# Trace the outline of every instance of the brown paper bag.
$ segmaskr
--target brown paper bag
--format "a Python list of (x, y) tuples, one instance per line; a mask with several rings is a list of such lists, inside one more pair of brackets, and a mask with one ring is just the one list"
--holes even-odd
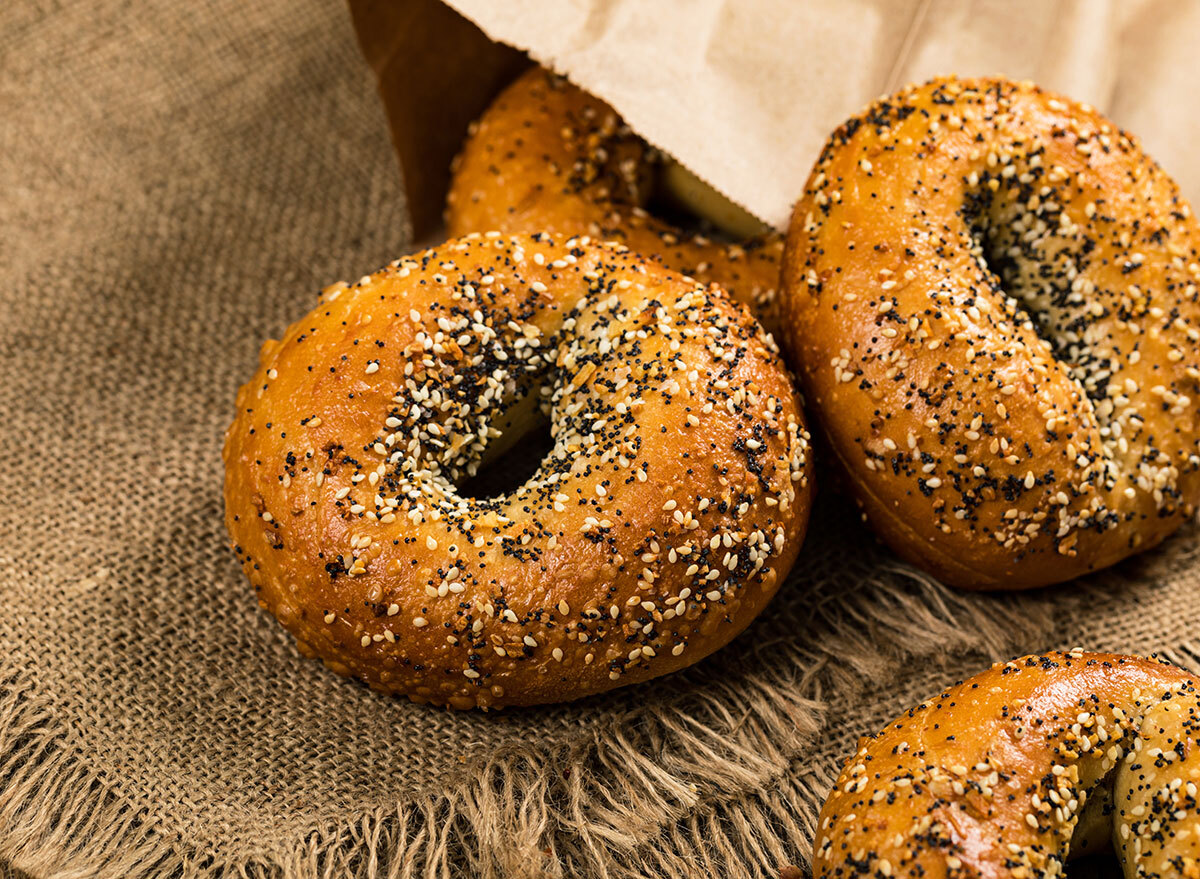
[(420, 241), (440, 226), (451, 161), (462, 142), (470, 122), (482, 112), (497, 92), (530, 62), (521, 52), (489, 39), (478, 27), (438, 0), (351, 0), (350, 5), (355, 27), (365, 57), (377, 76), (404, 178), (414, 237)]
[(800, 3), (783, 0), (477, 0), (446, 0), (460, 15), (435, 0), (349, 0), (364, 50), (377, 73), (403, 169), (418, 238), (436, 226), (451, 160), (469, 123), (523, 63), (513, 45), (611, 103), (634, 129), (751, 213), (781, 229), (828, 132), (868, 101), (910, 82), (950, 73), (967, 76), (999, 74), (1034, 81), (1094, 105), (1137, 134), (1194, 201), (1200, 194), (1200, 162), (1191, 146), (1200, 136), (1200, 64), (1193, 64), (1190, 34), (1200, 33), (1200, 4), (1159, 0), (1014, 0), (966, 4), (952, 0), (822, 0)]

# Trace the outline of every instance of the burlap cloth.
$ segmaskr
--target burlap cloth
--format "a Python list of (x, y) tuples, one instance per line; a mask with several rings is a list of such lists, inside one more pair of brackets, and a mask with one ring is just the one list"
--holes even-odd
[(815, 525), (791, 583), (757, 624), (721, 654), (681, 675), (574, 705), (496, 714), (448, 713), (378, 696), (301, 659), (279, 625), (258, 609), (227, 546), (221, 520), (219, 448), (237, 384), (251, 372), (259, 342), (308, 308), (321, 284), (363, 273), (406, 249), (404, 196), (374, 86), (339, 0), (27, 2), (0, 5), (0, 491), (0, 859), (33, 876), (775, 876), (781, 864), (806, 860), (815, 812), (853, 739), (948, 681), (1013, 652), (1069, 645), (1152, 652), (1195, 664), (1194, 626), (1200, 615), (1191, 528), (1158, 551), (1084, 584), (1018, 597), (956, 596), (897, 564), (873, 542), (826, 478)]

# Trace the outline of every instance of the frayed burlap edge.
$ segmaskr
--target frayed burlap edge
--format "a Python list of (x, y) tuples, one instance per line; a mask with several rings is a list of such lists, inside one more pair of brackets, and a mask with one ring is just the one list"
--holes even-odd
[(253, 857), (203, 849), (148, 824), (148, 810), (124, 800), (116, 783), (98, 776), (28, 672), (0, 672), (0, 859), (33, 876), (125, 877), (136, 879), (165, 876), (384, 877), (451, 876), (494, 877), (681, 875), (763, 876), (776, 874), (780, 863), (807, 858), (815, 813), (832, 780), (813, 770), (789, 774), (789, 765), (822, 727), (824, 695), (835, 690), (840, 698), (893, 678), (905, 659), (918, 656), (924, 661), (972, 652), (997, 658), (1051, 625), (1049, 605), (1017, 596), (980, 598), (953, 592), (898, 563), (844, 601), (831, 600), (814, 610), (813, 629), (820, 634), (804, 642), (756, 639), (756, 672), (735, 679), (705, 680), (674, 702), (630, 712), (598, 726), (586, 744), (552, 750), (534, 743), (495, 754), (460, 786), (361, 815), (352, 823), (314, 828), (301, 838), (269, 842)]

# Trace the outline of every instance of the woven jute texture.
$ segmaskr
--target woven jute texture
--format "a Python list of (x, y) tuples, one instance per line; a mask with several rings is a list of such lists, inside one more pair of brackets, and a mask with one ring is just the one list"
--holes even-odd
[(228, 547), (221, 523), (220, 446), (237, 384), (251, 373), (259, 342), (308, 309), (322, 284), (359, 275), (404, 252), (408, 240), (402, 188), (371, 76), (357, 52), (346, 9), (334, 0), (68, 1), (0, 3), (0, 539), (0, 861), (30, 876), (97, 877), (203, 876), (766, 877), (807, 858), (816, 810), (853, 741), (908, 704), (996, 658), (1057, 645), (1156, 652), (1193, 666), (1200, 649), (1192, 640), (1200, 610), (1192, 528), (1160, 550), (1078, 585), (1016, 597), (955, 595), (901, 565), (875, 544), (824, 472), (818, 512), (794, 576), (762, 619), (721, 654), (680, 675), (574, 705), (494, 714), (450, 713), (376, 695), (300, 658), (284, 631), (257, 607)]

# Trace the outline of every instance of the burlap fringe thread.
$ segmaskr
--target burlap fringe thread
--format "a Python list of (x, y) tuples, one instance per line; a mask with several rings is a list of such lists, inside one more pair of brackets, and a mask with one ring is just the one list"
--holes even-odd
[(831, 601), (815, 610), (814, 630), (824, 633), (804, 646), (798, 638), (755, 644), (768, 660), (741, 685), (709, 680), (673, 705), (615, 719), (585, 746), (547, 753), (532, 745), (496, 755), (463, 787), (363, 815), (351, 826), (315, 828), (302, 839), (265, 841), (262, 854), (249, 860), (196, 850), (193, 842), (166, 835), (148, 823), (148, 810), (124, 802), (72, 744), (72, 735), (27, 673), (9, 672), (0, 681), (0, 858), (35, 876), (147, 879), (154, 877), (379, 877), (458, 876), (478, 877), (777, 876), (780, 864), (808, 858), (816, 810), (833, 780), (815, 767), (792, 767), (792, 761), (821, 728), (823, 693), (854, 691), (889, 678), (905, 659), (971, 651), (994, 657), (1010, 653), (1015, 637), (1050, 631), (1049, 611), (1016, 597), (983, 600), (954, 593), (910, 569), (894, 564), (846, 603)]

